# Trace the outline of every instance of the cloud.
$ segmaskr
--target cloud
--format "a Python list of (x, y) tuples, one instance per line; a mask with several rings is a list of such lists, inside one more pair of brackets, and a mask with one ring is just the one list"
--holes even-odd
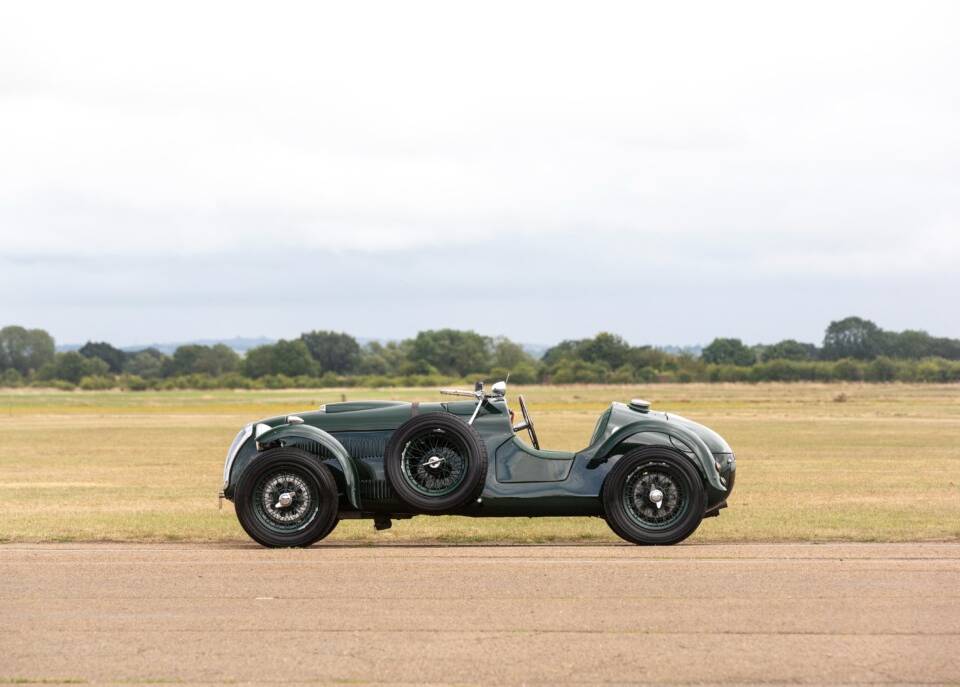
[[(901, 318), (891, 284), (904, 300), (931, 299), (934, 305), (908, 324), (946, 333), (958, 324), (941, 315), (945, 297), (929, 285), (957, 287), (960, 256), (960, 91), (954, 73), (960, 54), (953, 30), (960, 11), (955, 4), (812, 3), (791, 7), (761, 3), (486, 4), (482, 9), (441, 3), (342, 5), (213, 3), (164, 5), (32, 3), (0, 9), (0, 285), (7, 294), (0, 320), (45, 312), (43, 325), (81, 335), (84, 320), (69, 309), (95, 308), (112, 332), (131, 319), (125, 308), (173, 312), (191, 302), (192, 320), (168, 322), (187, 338), (226, 303), (247, 302), (260, 323), (283, 293), (335, 292), (337, 303), (316, 316), (340, 318), (370, 336), (433, 324), (429, 312), (406, 311), (427, 283), (441, 283), (451, 302), (469, 300), (476, 321), (539, 340), (527, 313), (515, 312), (507, 285), (535, 294), (541, 311), (550, 313), (562, 296), (567, 316), (536, 319), (554, 338), (593, 327), (621, 330), (618, 310), (631, 305), (621, 294), (660, 285), (682, 307), (658, 311), (659, 341), (703, 340), (728, 322), (755, 336), (777, 336), (783, 322), (757, 323), (756, 309), (773, 312), (799, 288), (817, 296), (822, 314), (842, 307)], [(347, 314), (379, 300), (385, 309), (406, 313), (381, 325)], [(146, 314), (137, 324), (146, 340), (162, 338)], [(497, 288), (477, 288), (478, 273), (495, 276)], [(450, 305), (444, 318), (461, 321)]]

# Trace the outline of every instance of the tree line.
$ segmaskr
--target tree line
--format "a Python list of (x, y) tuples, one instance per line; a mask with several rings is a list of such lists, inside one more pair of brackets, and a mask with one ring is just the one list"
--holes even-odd
[(44, 330), (10, 326), (0, 329), (0, 387), (26, 386), (93, 389), (266, 388), (354, 386), (425, 386), (507, 378), (518, 384), (811, 381), (871, 381), (960, 382), (960, 340), (929, 335), (922, 331), (889, 332), (862, 318), (850, 317), (829, 323), (821, 345), (790, 340), (752, 347), (735, 338), (716, 338), (698, 355), (669, 353), (651, 346), (632, 346), (618, 335), (602, 332), (591, 338), (561, 341), (537, 359), (511, 339), (452, 329), (422, 331), (412, 338), (386, 343), (372, 342), (362, 345), (348, 333), (312, 330), (296, 338), (252, 348), (243, 357), (226, 345), (181, 345), (169, 356), (154, 348), (126, 352), (106, 342), (88, 342), (77, 351), (56, 352), (54, 339)]

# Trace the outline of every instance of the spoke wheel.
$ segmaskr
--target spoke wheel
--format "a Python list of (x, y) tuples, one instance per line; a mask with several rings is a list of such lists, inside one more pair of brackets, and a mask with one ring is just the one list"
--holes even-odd
[(296, 469), (281, 468), (280, 470), (265, 474), (257, 484), (252, 495), (254, 510), (263, 525), (280, 533), (294, 532), (308, 526), (319, 510), (318, 496), (319, 487), (312, 477)]
[(623, 496), (625, 511), (641, 526), (656, 529), (665, 529), (682, 517), (689, 504), (688, 496), (685, 492), (683, 479), (670, 465), (652, 465), (638, 468), (629, 474), (624, 483)]
[(655, 446), (637, 448), (620, 457), (611, 469), (605, 480), (602, 495), (605, 517), (612, 530), (624, 539), (636, 544), (649, 545), (664, 545), (678, 543), (692, 534), (700, 526), (706, 506), (706, 492), (702, 477), (689, 458), (671, 448)]
[(482, 491), (486, 478), (488, 461), (485, 443), (476, 430), (463, 419), (449, 412), (431, 412), (415, 416), (396, 429), (388, 442), (384, 459), (386, 473), (391, 487), (412, 512), (441, 513), (456, 512), (475, 501)]
[(339, 511), (339, 495), (336, 481), (330, 469), (315, 456), (298, 448), (281, 447), (268, 450), (258, 454), (240, 476), (235, 493), (235, 508), (241, 526), (256, 542), (269, 547), (299, 547), (308, 546), (328, 535), (336, 525)]
[(403, 451), (401, 465), (404, 478), (411, 487), (426, 496), (444, 496), (454, 491), (463, 481), (467, 473), (468, 460), (467, 449), (463, 441), (451, 433), (441, 428), (435, 428), (414, 436), (406, 445)]

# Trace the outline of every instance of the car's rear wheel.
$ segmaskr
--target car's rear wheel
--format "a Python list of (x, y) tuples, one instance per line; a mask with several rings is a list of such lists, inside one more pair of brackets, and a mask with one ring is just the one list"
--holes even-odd
[(257, 542), (267, 547), (301, 547), (308, 546), (328, 535), (336, 527), (338, 511), (338, 494), (335, 480), (330, 470), (309, 453), (295, 448), (276, 448), (265, 452), (256, 458), (242, 475), (237, 487), (235, 500), (237, 516), (244, 530)]
[(385, 459), (387, 474), (392, 487), (404, 502), (420, 511), (439, 512), (454, 510), (475, 499), (482, 490), (487, 470), (487, 456), (485, 444), (474, 428), (456, 416), (446, 413), (428, 413), (414, 417), (396, 430), (388, 443)]
[(666, 545), (680, 542), (692, 534), (702, 521), (706, 500), (706, 495), (700, 475), (688, 459), (674, 450), (661, 447), (643, 447), (629, 452), (620, 458), (605, 480), (602, 495), (606, 519), (612, 530), (627, 541), (642, 545)]

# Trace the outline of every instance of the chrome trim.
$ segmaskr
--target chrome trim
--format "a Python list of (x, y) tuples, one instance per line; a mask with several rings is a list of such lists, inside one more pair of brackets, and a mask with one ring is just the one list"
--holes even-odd
[(483, 404), (483, 399), (480, 399), (477, 404), (469, 421), (468, 422), (469, 426), (473, 424)]
[(227, 452), (223, 475), (223, 490), (225, 491), (230, 485), (230, 473), (234, 462), (240, 449), (253, 434), (254, 430), (253, 424), (247, 424), (236, 436)]
[(271, 430), (272, 428), (271, 426), (264, 423), (258, 423), (255, 427), (255, 434), (256, 438), (257, 438), (266, 432)]
[(303, 424), (304, 420), (300, 417), (296, 415), (289, 415), (286, 419), (287, 423), (292, 425), (295, 424)]

